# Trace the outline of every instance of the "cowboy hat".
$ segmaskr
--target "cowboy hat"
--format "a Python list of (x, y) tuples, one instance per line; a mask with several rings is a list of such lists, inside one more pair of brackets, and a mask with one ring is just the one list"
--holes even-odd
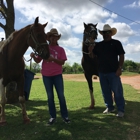
[(49, 40), (49, 39), (53, 34), (53, 36), (57, 36), (59, 41), (59, 38), (60, 40), (61, 34), (58, 34), (58, 32), (56, 28), (53, 28), (50, 30), (51, 31), (46, 34), (46, 39)]
[(117, 29), (115, 28), (111, 28), (110, 25), (106, 24), (105, 24), (103, 28), (103, 30), (99, 30), (99, 32), (102, 36), (103, 34), (103, 32), (106, 31), (111, 31), (111, 34), (112, 36), (116, 34), (117, 33)]

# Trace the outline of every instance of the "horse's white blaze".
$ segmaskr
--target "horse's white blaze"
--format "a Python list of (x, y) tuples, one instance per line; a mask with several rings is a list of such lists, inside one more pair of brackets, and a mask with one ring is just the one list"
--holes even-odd
[(0, 95), (1, 103), (3, 99), (6, 98), (5, 93), (5, 88), (2, 83), (3, 82), (3, 78), (1, 78), (0, 81)]
[(3, 49), (13, 38), (13, 32), (6, 40), (2, 41), (0, 41), (0, 51), (1, 53)]
[(93, 29), (92, 30), (96, 31), (96, 28), (93, 26), (89, 26)]

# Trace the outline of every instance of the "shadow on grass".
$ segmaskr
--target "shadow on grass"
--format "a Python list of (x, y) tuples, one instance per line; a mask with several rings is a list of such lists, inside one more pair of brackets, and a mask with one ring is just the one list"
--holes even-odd
[(56, 103), (57, 113), (57, 121), (54, 125), (47, 127), (46, 124), (49, 118), (47, 103), (47, 101), (35, 100), (26, 101), (27, 111), (31, 120), (30, 124), (22, 124), (21, 111), (19, 104), (11, 105), (6, 105), (6, 112), (8, 124), (0, 128), (0, 134), (1, 140), (29, 140), (27, 139), (34, 140), (89, 140), (121, 140), (119, 139), (126, 140), (140, 140), (139, 132), (140, 134), (140, 113), (139, 109), (140, 103), (138, 102), (133, 102), (126, 99), (126, 110), (124, 118), (118, 118), (113, 114), (102, 114), (102, 111), (106, 108), (104, 107), (97, 106), (94, 110), (90, 110), (86, 108), (81, 108), (74, 110), (69, 109), (69, 116), (71, 120), (71, 124), (65, 124), (62, 120), (59, 110), (59, 105), (60, 104)]

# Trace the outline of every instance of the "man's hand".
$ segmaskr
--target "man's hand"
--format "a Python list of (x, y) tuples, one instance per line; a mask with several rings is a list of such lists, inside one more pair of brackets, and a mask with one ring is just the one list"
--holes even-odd
[(90, 45), (88, 48), (90, 54), (91, 54), (94, 47), (93, 45)]
[(122, 69), (120, 68), (118, 68), (116, 72), (117, 77), (118, 76), (121, 76), (122, 72)]

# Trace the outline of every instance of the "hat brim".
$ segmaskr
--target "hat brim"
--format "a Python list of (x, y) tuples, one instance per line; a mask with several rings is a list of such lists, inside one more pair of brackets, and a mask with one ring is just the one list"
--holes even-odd
[(101, 35), (103, 35), (103, 32), (106, 31), (111, 31), (112, 34), (110, 35), (112, 36), (116, 34), (117, 33), (117, 29), (116, 28), (112, 28), (109, 30), (101, 30), (103, 31), (99, 30), (98, 30)]
[(57, 36), (59, 41), (59, 38), (60, 40), (61, 34), (54, 34), (50, 32), (49, 32), (47, 33), (46, 34), (46, 40), (48, 40), (49, 41), (51, 36)]

